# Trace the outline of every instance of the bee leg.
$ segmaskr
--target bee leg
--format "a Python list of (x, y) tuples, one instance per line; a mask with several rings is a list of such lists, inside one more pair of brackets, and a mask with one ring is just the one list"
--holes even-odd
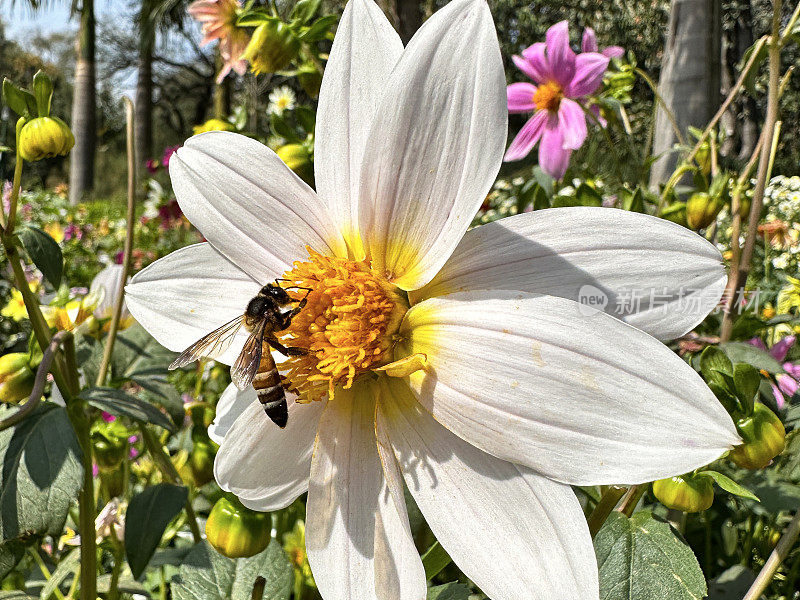
[(308, 354), (308, 350), (303, 348), (293, 347), (287, 347), (281, 344), (278, 340), (273, 337), (271, 337), (266, 339), (270, 346), (284, 355), (288, 357), (295, 356), (302, 356)]

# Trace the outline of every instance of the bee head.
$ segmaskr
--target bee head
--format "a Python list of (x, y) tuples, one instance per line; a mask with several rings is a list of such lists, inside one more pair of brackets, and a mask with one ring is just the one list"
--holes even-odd
[(279, 286), (274, 284), (268, 284), (262, 288), (261, 293), (263, 295), (273, 299), (280, 304), (289, 304), (292, 300), (286, 290)]

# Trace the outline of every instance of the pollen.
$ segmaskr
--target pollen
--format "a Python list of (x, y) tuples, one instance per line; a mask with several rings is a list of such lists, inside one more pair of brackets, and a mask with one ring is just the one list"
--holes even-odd
[(296, 301), (306, 298), (306, 304), (293, 319), (289, 328), (279, 334), (282, 345), (307, 349), (307, 354), (290, 358), (279, 365), (290, 389), (299, 395), (299, 401), (306, 402), (333, 396), (336, 387), (350, 388), (356, 377), (391, 361), (397, 332), (408, 304), (397, 288), (371, 270), (369, 262), (328, 257), (309, 249), (310, 258), (306, 261), (296, 261), (291, 269), (284, 274), (281, 284)]
[(554, 81), (549, 81), (539, 86), (536, 90), (533, 96), (533, 102), (538, 110), (547, 110), (555, 112), (559, 109), (560, 102), (563, 97), (563, 91), (560, 85)]

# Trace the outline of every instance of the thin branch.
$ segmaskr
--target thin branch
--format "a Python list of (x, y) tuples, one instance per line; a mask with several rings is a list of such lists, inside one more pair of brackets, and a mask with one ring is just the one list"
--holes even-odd
[(795, 514), (789, 526), (783, 534), (753, 583), (742, 600), (758, 600), (771, 581), (780, 565), (789, 554), (795, 542), (800, 534), (800, 509)]
[(32, 390), (28, 400), (22, 407), (13, 414), (0, 422), (0, 431), (10, 428), (23, 420), (37, 408), (41, 401), (46, 383), (47, 379), (46, 377), (50, 370), (59, 347), (67, 338), (72, 336), (72, 333), (67, 331), (59, 331), (51, 340), (44, 352), (43, 357), (37, 369)]

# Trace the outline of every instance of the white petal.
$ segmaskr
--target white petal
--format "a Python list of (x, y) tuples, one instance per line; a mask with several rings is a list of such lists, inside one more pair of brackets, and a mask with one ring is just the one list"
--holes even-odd
[(386, 84), (387, 90), (373, 123), (364, 155), (370, 158), (363, 163), (359, 198), (360, 231), (374, 268), (386, 271), (390, 279), (403, 289), (416, 289), (429, 281), (451, 254), (490, 189), (501, 163), (507, 131), (505, 79), (499, 47), (490, 12), (485, 0), (454, 0), (427, 20), (410, 42)]
[(702, 237), (674, 223), (647, 215), (606, 208), (575, 207), (535, 211), (503, 219), (469, 231), (440, 272), (429, 285), (412, 295), (417, 300), (459, 291), (501, 289), (546, 294), (584, 302), (592, 295), (606, 304), (603, 310), (661, 339), (672, 339), (692, 330), (716, 306), (726, 286), (727, 278), (719, 251)]
[(307, 257), (306, 245), (326, 255), (346, 255), (345, 245), (326, 209), (307, 185), (285, 165), (273, 151), (257, 141), (235, 133), (215, 131), (192, 137), (170, 159), (170, 174), (177, 199), (186, 216), (216, 249), (262, 284), (267, 283), (276, 271), (282, 274), (295, 260)]
[(425, 574), (411, 536), (406, 513), (400, 514), (387, 486), (377, 450), (375, 432), (375, 399), (370, 382), (339, 391), (321, 417), (312, 464), (307, 505), (306, 540), (309, 562), (321, 595), (327, 600), (424, 600), (426, 596)]
[[(205, 335), (234, 318), (243, 314), (248, 302), (259, 292), (260, 285), (222, 256), (207, 242), (180, 249), (155, 262), (134, 276), (126, 289), (126, 301), (131, 314), (157, 341), (170, 350), (181, 351)], [(248, 333), (242, 328), (230, 348), (217, 360), (230, 365), (239, 353)]]
[[(299, 405), (287, 394), (288, 410), (288, 421), (285, 429), (281, 429), (271, 421), (258, 401), (251, 402), (238, 417), (223, 439), (216, 457), (214, 467), (215, 478), (222, 489), (236, 494), (245, 505), (255, 510), (267, 511), (276, 510), (286, 507), (307, 490), (311, 459), (317, 424), (324, 407), (322, 401)], [(256, 400), (254, 391), (251, 397)]]
[[(91, 283), (89, 291), (102, 294), (102, 299), (98, 304), (94, 311), (94, 315), (99, 318), (108, 318), (113, 316), (113, 310), (119, 295), (120, 285), (124, 269), (123, 265), (111, 264), (106, 267), (95, 276)], [(130, 314), (123, 299), (121, 318), (124, 319)]]
[(409, 309), (403, 326), (404, 352), (426, 354), (431, 367), (427, 375), (421, 370), (410, 377), (419, 401), (446, 427), (471, 443), (500, 458), (528, 466), (553, 479), (576, 485), (640, 483), (687, 472), (713, 461), (739, 440), (730, 417), (696, 372), (667, 347), (645, 333), (601, 312), (586, 314), (585, 307), (563, 298), (498, 291), (477, 291), (428, 300)]
[(371, 0), (351, 0), (343, 12), (325, 70), (320, 92), (315, 134), (315, 182), (319, 197), (327, 204), (343, 235), (357, 255), (363, 253), (358, 235), (358, 206), (359, 178), (369, 129), (390, 74), (403, 49), (401, 40), (379, 7)]
[(250, 386), (244, 390), (240, 390), (233, 384), (229, 384), (223, 392), (218, 401), (216, 407), (216, 413), (213, 421), (208, 428), (208, 435), (216, 444), (221, 444), (227, 433), (241, 414), (253, 403), (258, 401), (255, 390)]
[(395, 380), (381, 387), (387, 394), (381, 396), (378, 424), (386, 426), (409, 488), (432, 531), (462, 571), (494, 600), (516, 600), (523, 589), (525, 598), (539, 599), (568, 598), (576, 600), (596, 600), (599, 595), (596, 560), (585, 518), (572, 489), (536, 474), (530, 470), (496, 458), (479, 450), (441, 427), (413, 398), (404, 383)]

